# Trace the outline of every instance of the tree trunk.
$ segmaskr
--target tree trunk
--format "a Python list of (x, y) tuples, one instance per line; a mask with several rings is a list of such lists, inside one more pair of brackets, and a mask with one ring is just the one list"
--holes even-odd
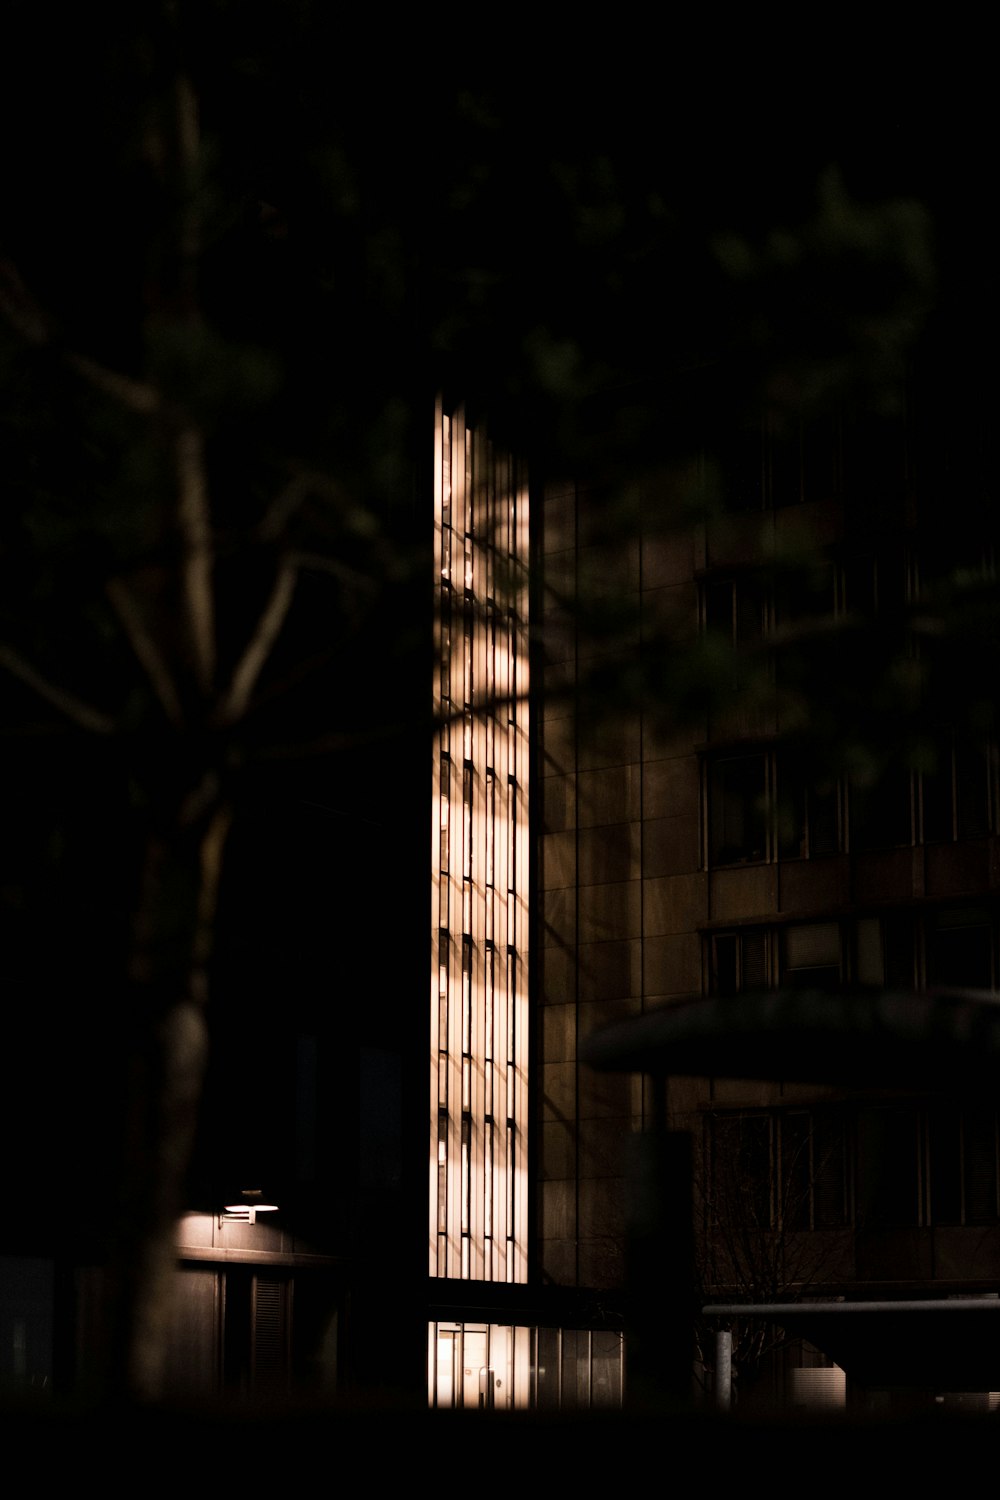
[(110, 1399), (149, 1402), (162, 1397), (175, 1277), (177, 1222), (185, 1206), (187, 1174), (194, 1144), (207, 1058), (208, 969), (223, 855), (231, 810), (213, 791), (193, 821), (182, 804), (172, 825), (148, 835), (134, 922), (126, 1023), (130, 1032), (121, 1191), (111, 1252), (110, 1322), (104, 1390)]

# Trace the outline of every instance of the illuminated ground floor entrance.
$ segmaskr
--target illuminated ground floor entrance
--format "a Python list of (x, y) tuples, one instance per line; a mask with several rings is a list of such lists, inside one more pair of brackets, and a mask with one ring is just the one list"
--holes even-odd
[(619, 1331), (557, 1328), (454, 1321), (430, 1322), (428, 1330), (428, 1379), (429, 1405), (438, 1408), (562, 1409), (615, 1408), (622, 1405), (624, 1382), (624, 1335)]

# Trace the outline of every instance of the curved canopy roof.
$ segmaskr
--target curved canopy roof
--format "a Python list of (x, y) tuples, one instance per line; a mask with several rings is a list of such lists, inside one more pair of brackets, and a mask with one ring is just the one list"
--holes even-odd
[(652, 1074), (722, 1077), (903, 1088), (994, 1087), (1000, 1082), (1000, 997), (987, 992), (948, 990), (917, 993), (875, 990), (827, 992), (799, 988), (721, 997), (697, 997), (673, 1003), (595, 1032), (581, 1045), (582, 1060), (602, 1071), (639, 1071)]

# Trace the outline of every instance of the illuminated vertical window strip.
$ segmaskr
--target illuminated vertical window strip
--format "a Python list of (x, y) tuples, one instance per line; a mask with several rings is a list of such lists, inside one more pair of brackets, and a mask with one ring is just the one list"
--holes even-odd
[(494, 449), (481, 427), (469, 428), (461, 411), (447, 414), (438, 406), (435, 428), (435, 566), (438, 585), (434, 706), (438, 729), (433, 761), (434, 835), (432, 845), (437, 964), (432, 986), (429, 1273), (436, 1276), (517, 1282), (526, 1281), (527, 1155), (527, 992), (528, 500), (525, 480), (512, 456)]

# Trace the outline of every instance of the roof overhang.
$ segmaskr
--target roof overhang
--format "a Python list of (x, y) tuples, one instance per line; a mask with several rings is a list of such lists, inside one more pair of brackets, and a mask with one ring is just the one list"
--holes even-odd
[(746, 1078), (887, 1088), (996, 1088), (1000, 1082), (1000, 997), (984, 991), (944, 990), (917, 993), (877, 990), (831, 992), (789, 989), (721, 997), (696, 997), (675, 1002), (593, 1033), (580, 1047), (583, 1060), (598, 1070), (642, 1072), (657, 1075)]
[(938, 1392), (1000, 1390), (1000, 1297), (958, 1297), (940, 1299), (797, 1303), (718, 1303), (704, 1305), (702, 1314), (723, 1326), (737, 1319), (756, 1319), (779, 1325), (788, 1337), (807, 1339), (863, 1386), (921, 1388)]

